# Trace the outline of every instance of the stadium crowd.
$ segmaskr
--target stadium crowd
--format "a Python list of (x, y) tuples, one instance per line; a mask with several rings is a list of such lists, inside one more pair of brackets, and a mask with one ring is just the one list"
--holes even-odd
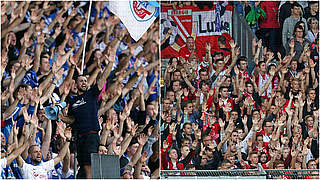
[[(185, 45), (181, 48), (177, 57), (172, 57), (167, 61), (166, 68), (162, 75), (164, 79), (164, 86), (161, 90), (163, 95), (161, 102), (161, 170), (211, 170), (250, 169), (257, 168), (259, 163), (266, 169), (319, 169), (319, 130), (318, 126), (319, 118), (319, 65), (318, 2), (310, 2), (306, 4), (308, 11), (303, 11), (300, 4), (294, 1), (286, 2), (279, 9), (279, 2), (273, 1), (257, 1), (252, 5), (247, 2), (231, 2), (239, 13), (250, 5), (254, 11), (262, 13), (256, 9), (262, 9), (267, 15), (259, 15), (255, 25), (249, 25), (262, 35), (252, 41), (252, 58), (240, 55), (240, 47), (235, 42), (222, 35), (218, 37), (217, 44), (206, 44), (205, 49), (206, 54), (199, 54), (203, 51), (196, 48), (195, 44), (196, 38), (188, 37)], [(165, 5), (183, 9), (183, 5), (166, 3)], [(169, 31), (162, 43), (171, 36)], [(280, 42), (280, 26), (282, 30), (282, 42)], [(204, 4), (213, 6), (211, 1)], [(285, 51), (280, 50), (283, 43)], [(278, 17), (283, 20), (279, 22)], [(282, 11), (286, 16), (281, 15)]]
[[(36, 1), (15, 2), (1, 1), (1, 8), (1, 111), (1, 179), (15, 178), (32, 179), (53, 179), (92, 178), (90, 153), (95, 153), (111, 155), (117, 155), (120, 160), (120, 172), (121, 178), (159, 178), (159, 128), (158, 124), (159, 94), (159, 23), (157, 19), (139, 41), (134, 41), (118, 17), (112, 14), (108, 9), (105, 2), (93, 2), (89, 13), (89, 1)], [(55, 109), (55, 113), (46, 110)], [(75, 155), (77, 160), (75, 165)]]

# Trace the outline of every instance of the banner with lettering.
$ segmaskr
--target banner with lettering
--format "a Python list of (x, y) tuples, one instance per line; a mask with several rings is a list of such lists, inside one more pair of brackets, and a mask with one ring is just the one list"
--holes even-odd
[[(189, 6), (185, 6), (182, 8), (177, 7), (176, 11), (171, 7), (166, 7), (162, 6), (161, 15), (161, 22), (160, 26), (161, 36), (161, 40), (163, 40), (167, 32), (171, 29), (171, 34), (168, 40), (163, 43), (161, 47), (161, 58), (165, 59), (178, 56), (178, 53), (181, 48), (185, 46), (186, 39), (190, 36), (194, 37), (195, 41), (195, 45), (197, 49), (201, 54), (205, 55), (205, 43), (210, 43), (212, 48), (212, 53), (217, 47), (217, 38), (221, 35), (226, 36), (228, 42), (231, 38), (232, 22), (232, 13), (233, 7), (230, 5), (228, 5), (222, 9), (220, 5), (218, 3), (210, 9), (206, 6), (202, 9), (197, 7)], [(227, 47), (229, 47), (228, 43), (227, 43)]]

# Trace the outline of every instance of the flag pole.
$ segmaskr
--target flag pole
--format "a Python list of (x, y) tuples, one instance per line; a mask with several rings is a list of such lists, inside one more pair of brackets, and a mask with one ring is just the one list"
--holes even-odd
[(89, 25), (91, 13), (92, 1), (93, 0), (90, 0), (89, 10), (87, 19), (86, 30), (84, 44), (83, 52), (82, 57), (81, 70), (80, 75), (82, 75), (83, 74), (84, 66), (85, 53), (86, 47), (87, 37)]

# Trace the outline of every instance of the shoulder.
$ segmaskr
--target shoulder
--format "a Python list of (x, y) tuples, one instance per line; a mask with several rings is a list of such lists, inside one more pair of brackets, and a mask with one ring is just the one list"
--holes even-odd
[(42, 166), (48, 169), (54, 169), (54, 159), (52, 159), (48, 161), (42, 163)]
[(7, 159), (6, 158), (2, 158), (0, 161), (0, 164), (2, 168), (5, 168), (7, 164)]

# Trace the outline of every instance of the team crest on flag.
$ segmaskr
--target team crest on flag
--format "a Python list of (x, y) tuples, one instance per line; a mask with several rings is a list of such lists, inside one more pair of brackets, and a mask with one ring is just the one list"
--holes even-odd
[(131, 36), (135, 41), (138, 41), (142, 36), (145, 33), (155, 20), (158, 17), (160, 8), (159, 4), (155, 1), (141, 1), (130, 0), (128, 1), (109, 1), (107, 6), (110, 11), (114, 14), (119, 17), (121, 21), (127, 29)]
[(148, 1), (131, 1), (133, 0), (129, 1), (130, 5), (130, 8), (132, 13), (134, 17), (137, 21), (142, 22), (150, 20), (152, 17), (156, 15), (157, 11), (155, 9), (156, 7), (150, 5)]

